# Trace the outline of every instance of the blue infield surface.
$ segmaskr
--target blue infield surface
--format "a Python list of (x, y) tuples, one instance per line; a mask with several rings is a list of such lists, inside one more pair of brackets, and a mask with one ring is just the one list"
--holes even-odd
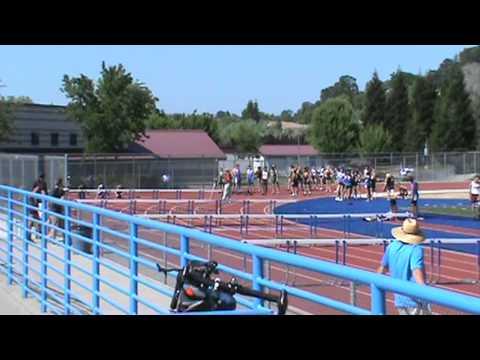
[[(338, 202), (331, 198), (321, 198), (286, 204), (279, 206), (275, 209), (275, 214), (347, 214), (370, 213), (382, 214), (390, 211), (388, 199), (376, 199), (370, 202), (363, 199)], [(438, 224), (454, 226), (458, 228), (469, 230), (469, 234), (462, 233), (461, 229), (457, 232), (451, 231), (442, 231), (423, 229), (428, 238), (465, 238), (480, 237), (480, 220), (458, 216), (431, 214), (427, 212), (430, 207), (444, 207), (448, 206), (469, 207), (471, 202), (461, 199), (419, 199), (420, 216), (425, 219), (421, 222), (427, 225), (434, 225)], [(378, 238), (390, 238), (392, 228), (399, 225), (386, 222), (367, 222), (361, 219), (350, 219), (346, 221), (342, 219), (320, 219), (315, 220), (315, 226), (347, 233), (353, 233)], [(475, 244), (442, 244), (442, 248), (469, 253), (477, 254), (479, 247)], [(410, 205), (409, 200), (398, 199), (397, 202), (399, 209), (407, 209)], [(311, 221), (310, 219), (297, 219), (296, 222), (309, 225)], [(479, 234), (473, 237), (470, 230), (479, 230)]]

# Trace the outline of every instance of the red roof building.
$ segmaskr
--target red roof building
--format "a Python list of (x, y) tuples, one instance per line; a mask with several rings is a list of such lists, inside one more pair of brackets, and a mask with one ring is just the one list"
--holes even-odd
[(140, 153), (150, 153), (161, 158), (180, 158), (184, 159), (199, 158), (209, 158), (224, 159), (225, 155), (222, 151), (209, 136), (205, 131), (201, 130), (150, 130), (146, 132), (146, 138), (138, 141), (129, 147), (129, 152)]
[(260, 147), (259, 152), (262, 156), (269, 157), (282, 156), (280, 157), (289, 156), (316, 156), (320, 154), (310, 145), (264, 145)]

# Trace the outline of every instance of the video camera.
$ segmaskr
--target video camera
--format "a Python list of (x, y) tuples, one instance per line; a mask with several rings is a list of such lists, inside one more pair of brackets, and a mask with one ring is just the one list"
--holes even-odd
[(178, 313), (187, 312), (216, 311), (235, 310), (237, 305), (234, 295), (238, 294), (277, 303), (278, 315), (284, 315), (288, 307), (288, 295), (286, 291), (281, 291), (279, 296), (274, 295), (261, 292), (239, 284), (237, 279), (233, 278), (226, 283), (218, 278), (212, 279), (212, 274), (218, 274), (218, 263), (214, 261), (204, 262), (196, 261), (192, 261), (183, 268), (176, 268), (166, 269), (157, 264), (158, 271), (164, 273), (178, 271), (174, 293), (170, 305), (171, 310)]

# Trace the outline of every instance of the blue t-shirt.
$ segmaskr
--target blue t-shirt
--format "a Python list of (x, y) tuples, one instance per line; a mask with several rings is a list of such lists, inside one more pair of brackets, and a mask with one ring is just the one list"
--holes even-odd
[[(422, 245), (412, 245), (403, 243), (399, 241), (393, 241), (387, 248), (382, 260), (382, 266), (388, 267), (392, 277), (397, 279), (415, 282), (413, 275), (413, 271), (416, 269), (424, 270), (424, 253)], [(419, 303), (413, 299), (403, 295), (395, 294), (395, 307), (417, 307)]]

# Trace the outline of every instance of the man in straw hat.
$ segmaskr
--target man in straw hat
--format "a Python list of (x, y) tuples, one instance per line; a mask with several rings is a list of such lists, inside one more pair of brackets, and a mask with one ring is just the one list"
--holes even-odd
[[(389, 271), (391, 276), (397, 279), (416, 282), (418, 284), (425, 285), (425, 277), (424, 254), (423, 248), (420, 244), (426, 239), (420, 228), (416, 219), (406, 219), (401, 227), (392, 228), (392, 234), (395, 239), (387, 248), (383, 257), (381, 265), (376, 272), (384, 274)], [(431, 314), (431, 310), (429, 309), (428, 305), (403, 295), (395, 294), (395, 306), (400, 315), (426, 315)]]

